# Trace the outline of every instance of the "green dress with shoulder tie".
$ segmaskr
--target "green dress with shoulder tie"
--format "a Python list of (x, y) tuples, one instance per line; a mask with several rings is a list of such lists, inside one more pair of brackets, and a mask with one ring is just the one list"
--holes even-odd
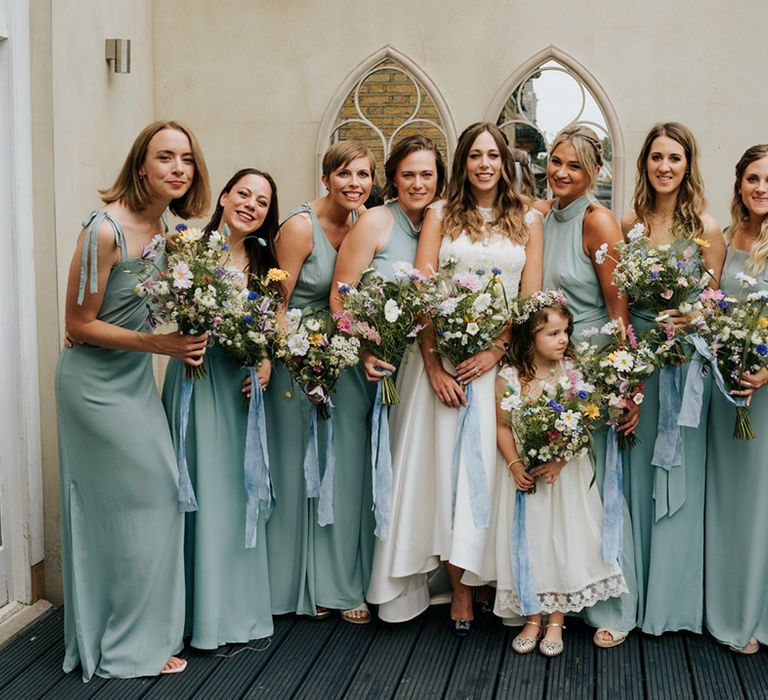
[[(347, 610), (363, 602), (370, 570), (373, 534), (370, 463), (367, 416), (369, 408), (367, 382), (358, 367), (342, 372), (332, 397), (335, 462), (333, 497), (334, 524), (318, 526), (317, 499), (307, 498), (303, 464), (308, 442), (311, 405), (300, 387), (294, 383), (284, 365), (276, 360), (265, 398), (270, 465), (275, 503), (266, 530), (272, 610), (274, 614), (292, 613), (315, 615), (318, 607)], [(337, 255), (310, 204), (306, 203), (289, 213), (285, 220), (301, 213), (307, 213), (311, 219), (313, 248), (302, 267), (289, 303), (290, 308), (327, 308)], [(319, 451), (322, 473), (328, 425), (318, 420)]]
[[(543, 289), (561, 289), (568, 300), (568, 307), (574, 318), (573, 344), (583, 339), (582, 332), (590, 328), (600, 328), (610, 320), (600, 284), (592, 261), (584, 251), (583, 240), (583, 218), (592, 201), (586, 195), (561, 208), (556, 200), (544, 221)], [(629, 591), (618, 597), (599, 602), (583, 611), (582, 616), (591, 625), (626, 633), (636, 627), (637, 591), (629, 511), (625, 504), (624, 512), (622, 569)], [(605, 471), (607, 430), (603, 429), (594, 432), (596, 482), (602, 494)], [(597, 334), (590, 341), (598, 344), (608, 342), (608, 336)]]
[[(736, 414), (736, 408), (725, 399), (717, 388), (712, 389), (709, 418), (705, 515), (705, 624), (710, 633), (721, 642), (739, 648), (746, 646), (754, 636), (761, 644), (768, 644), (768, 547), (765, 542), (768, 529), (768, 509), (765, 504), (768, 493), (768, 388), (762, 387), (753, 394), (749, 412), (757, 436), (756, 440), (737, 440), (732, 437)], [(730, 244), (721, 279), (721, 288), (726, 294), (739, 298), (740, 284), (735, 275), (743, 271), (750, 253), (736, 249)], [(744, 292), (768, 290), (768, 267), (757, 277), (757, 284)]]
[[(78, 344), (61, 352), (56, 375), (56, 389), (61, 491), (61, 525), (65, 620), (64, 641), (65, 647), (64, 672), (73, 671), (80, 663), (84, 682), (95, 675), (112, 679), (157, 675), (171, 656), (181, 650), (184, 619), (183, 514), (178, 511), (177, 466), (169, 429), (154, 379), (151, 354)], [(140, 258), (128, 258), (124, 235), (118, 222), (104, 211), (94, 211), (82, 225), (88, 230), (83, 243), (84, 257), (80, 282), (80, 302), (90, 273), (90, 292), (96, 292), (97, 234), (105, 219), (113, 228), (122, 257), (110, 272), (98, 319), (133, 331), (146, 331), (146, 302), (132, 291), (147, 274)], [(162, 252), (155, 264), (165, 264)]]

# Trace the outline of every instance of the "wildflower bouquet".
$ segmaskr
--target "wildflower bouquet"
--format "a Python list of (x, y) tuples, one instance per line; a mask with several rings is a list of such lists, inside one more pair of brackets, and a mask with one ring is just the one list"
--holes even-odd
[(731, 395), (729, 391), (745, 388), (739, 383), (745, 372), (754, 373), (768, 367), (768, 290), (744, 294), (747, 287), (755, 284), (755, 279), (740, 272), (738, 276), (742, 284), (742, 292), (738, 298), (726, 296), (721, 290), (703, 290), (701, 299), (710, 309), (698, 333), (704, 337), (708, 348), (700, 348), (716, 368), (715, 375), (719, 388), (729, 400), (736, 403), (737, 414), (733, 435), (734, 439), (755, 439), (756, 435), (749, 414), (749, 408), (744, 402)]
[(325, 419), (329, 418), (328, 406), (332, 405), (331, 394), (343, 369), (358, 364), (360, 343), (357, 338), (340, 333), (329, 311), (310, 309), (302, 314), (301, 310), (291, 309), (286, 314), (287, 330), (279, 335), (276, 347), (276, 356), (281, 358), (292, 376), (299, 384), (307, 396), (318, 408), (318, 418)]
[[(242, 278), (242, 273), (228, 267), (228, 254), (227, 233), (212, 232), (207, 238), (202, 231), (179, 224), (176, 228), (178, 235), (168, 242), (168, 253), (167, 266), (155, 277), (151, 276), (134, 287), (135, 294), (146, 298), (149, 312), (147, 322), (153, 327), (166, 322), (175, 323), (183, 335), (199, 335), (207, 331), (215, 332), (221, 321), (224, 307), (232, 295), (232, 290)], [(165, 241), (164, 236), (156, 236), (150, 245), (143, 248), (141, 256), (147, 265), (154, 265), (159, 248)], [(202, 363), (199, 367), (185, 366), (186, 379), (199, 379), (207, 374), (205, 367)]]
[(492, 347), (505, 328), (510, 318), (509, 306), (501, 279), (501, 270), (494, 267), (489, 275), (482, 270), (460, 273), (456, 272), (457, 261), (453, 257), (444, 263), (438, 272), (425, 286), (425, 296), (427, 304), (426, 314), (433, 325), (435, 333), (435, 352), (448, 360), (455, 366), (475, 354)]
[[(607, 423), (615, 425), (628, 409), (635, 405), (640, 405), (644, 397), (644, 381), (654, 370), (656, 365), (654, 351), (649, 342), (645, 338), (638, 339), (632, 326), (627, 327), (620, 321), (611, 321), (600, 329), (588, 329), (584, 334), (587, 338), (576, 346), (579, 367), (587, 381), (595, 387), (602, 400), (602, 411)], [(619, 449), (628, 449), (638, 443), (636, 434), (617, 433)], [(589, 338), (598, 333), (611, 336), (611, 340), (607, 345), (600, 347), (590, 342)]]
[(287, 279), (288, 273), (277, 268), (269, 270), (264, 280), (257, 280), (256, 289), (233, 289), (227, 304), (223, 311), (216, 333), (220, 345), (244, 368), (258, 368), (262, 361), (268, 358), (278, 332), (276, 312), (280, 297), (270, 284)]
[[(407, 262), (397, 262), (393, 264), (394, 281), (387, 281), (378, 273), (374, 272), (356, 288), (340, 282), (339, 292), (344, 302), (344, 310), (335, 316), (338, 329), (343, 333), (360, 338), (361, 346), (382, 360), (395, 365), (400, 362), (408, 345), (414, 341), (423, 326), (417, 322), (425, 307), (424, 298), (414, 283), (424, 280), (420, 272)], [(400, 400), (393, 377), (387, 376), (381, 380), (382, 405), (397, 405)]]
[(523, 461), (528, 471), (551, 460), (562, 459), (566, 461), (587, 453), (591, 448), (591, 432), (600, 414), (600, 398), (595, 386), (586, 381), (577, 370), (569, 367), (555, 383), (540, 382), (541, 393), (537, 395), (521, 395), (511, 383), (500, 400), (500, 409), (508, 414), (507, 423), (516, 435)]

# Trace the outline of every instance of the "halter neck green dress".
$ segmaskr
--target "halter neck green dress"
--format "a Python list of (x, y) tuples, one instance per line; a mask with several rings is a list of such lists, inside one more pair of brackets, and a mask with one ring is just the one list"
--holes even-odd
[(397, 200), (393, 200), (384, 205), (393, 215), (393, 223), (387, 243), (374, 257), (369, 265), (388, 281), (392, 281), (394, 277), (392, 267), (395, 262), (404, 261), (412, 264), (414, 262), (418, 245), (419, 232), (401, 208)]
[[(648, 634), (660, 635), (668, 631), (688, 630), (697, 633), (701, 631), (703, 611), (703, 571), (705, 470), (707, 434), (706, 429), (711, 386), (708, 375), (706, 379), (699, 428), (681, 427), (682, 465), (667, 470), (652, 465), (659, 418), (659, 373), (658, 369), (645, 382), (644, 398), (637, 430), (638, 442), (629, 452), (625, 465), (625, 492), (632, 520), (638, 588), (638, 626)], [(633, 305), (632, 320), (636, 333), (641, 334), (658, 325), (655, 320), (656, 312)], [(678, 383), (682, 387), (693, 364), (685, 363), (678, 369)], [(674, 242), (681, 250), (689, 242), (682, 240)]]
[[(569, 308), (574, 317), (573, 342), (581, 340), (583, 330), (590, 328), (600, 328), (610, 320), (593, 262), (583, 250), (583, 218), (591, 202), (588, 196), (581, 196), (563, 208), (556, 200), (544, 220), (543, 289), (560, 289), (565, 293)], [(629, 591), (619, 597), (599, 602), (583, 611), (582, 616), (591, 625), (627, 633), (636, 626), (637, 591), (634, 566), (632, 532), (629, 522), (629, 512), (625, 503), (623, 556), (621, 566)], [(602, 429), (594, 432), (596, 478), (598, 487), (602, 493), (605, 470), (607, 430)], [(594, 335), (591, 342), (607, 342), (607, 336)]]
[[(317, 607), (346, 610), (362, 604), (370, 573), (373, 544), (373, 523), (367, 413), (369, 408), (367, 383), (359, 368), (343, 371), (333, 396), (333, 425), (336, 462), (333, 495), (334, 524), (318, 526), (317, 499), (307, 498), (303, 464), (309, 435), (310, 403), (298, 385), (293, 384), (285, 366), (277, 360), (265, 398), (270, 465), (275, 503), (266, 531), (272, 608), (274, 614), (292, 613), (315, 615)], [(289, 213), (285, 220), (301, 213), (309, 214), (312, 227), (313, 248), (303, 265), (289, 303), (290, 308), (328, 307), (336, 255), (311, 205), (306, 203)], [(318, 421), (319, 455), (325, 454), (327, 424)]]
[[(264, 512), (259, 517), (255, 548), (245, 548), (245, 518), (247, 498), (244, 486), (244, 460), (248, 407), (243, 403), (242, 383), (247, 373), (217, 344), (207, 350), (204, 361), (208, 375), (193, 382), (185, 446), (189, 471), (198, 504), (198, 511), (186, 513), (185, 539), (186, 609), (186, 635), (191, 637), (190, 646), (201, 649), (216, 649), (219, 643), (239, 643), (270, 636), (273, 630), (269, 588)], [(175, 447), (178, 447), (181, 393), (185, 364), (173, 358), (168, 365), (163, 391), (163, 400)]]
[[(94, 675), (111, 678), (158, 675), (170, 656), (181, 650), (184, 619), (183, 516), (178, 510), (176, 461), (165, 414), (156, 388), (150, 353), (125, 351), (78, 344), (62, 350), (56, 374), (56, 388), (60, 465), (61, 521), (65, 622), (65, 673), (81, 665), (84, 682)], [(83, 249), (90, 252), (90, 270), (85, 262), (81, 271), (81, 295), (90, 276), (90, 291), (96, 292), (96, 243), (99, 228), (105, 220), (114, 228), (121, 261), (111, 270), (98, 319), (134, 331), (146, 331), (146, 302), (132, 291), (147, 275), (140, 259), (128, 257), (121, 225), (105, 211), (93, 211), (82, 225), (87, 229)], [(164, 265), (164, 255), (160, 253), (156, 264)]]
[[(768, 390), (764, 386), (753, 394), (750, 409), (750, 417), (758, 437), (750, 441), (732, 439), (736, 410), (715, 387), (712, 391), (709, 416), (705, 521), (705, 619), (707, 628), (714, 637), (723, 643), (742, 648), (754, 637), (763, 644), (768, 644), (768, 549), (765, 538), (768, 530), (768, 511), (765, 502), (768, 486)], [(721, 279), (721, 288), (727, 294), (738, 298), (741, 284), (736, 278), (736, 273), (743, 272), (749, 254), (730, 245)], [(768, 290), (768, 268), (758, 278), (757, 285), (747, 291)]]

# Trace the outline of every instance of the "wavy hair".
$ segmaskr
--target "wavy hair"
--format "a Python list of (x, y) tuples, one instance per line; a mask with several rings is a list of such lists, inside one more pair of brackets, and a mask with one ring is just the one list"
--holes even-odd
[(422, 134), (416, 134), (402, 139), (393, 147), (385, 163), (384, 169), (385, 175), (385, 185), (381, 195), (386, 199), (394, 199), (398, 197), (397, 187), (394, 181), (400, 163), (411, 154), (422, 150), (430, 152), (434, 155), (436, 166), (435, 170), (437, 183), (435, 196), (439, 198), (442, 194), (445, 180), (446, 168), (440, 152), (432, 140)]
[(514, 242), (524, 245), (528, 242), (528, 227), (524, 219), (529, 203), (528, 198), (518, 192), (515, 182), (515, 169), (512, 155), (507, 144), (507, 138), (497, 126), (488, 122), (477, 122), (467, 127), (460, 135), (454, 157), (452, 171), (446, 199), (444, 222), (444, 233), (454, 240), (464, 231), (473, 241), (483, 240), (486, 230), (486, 222), (481, 213), (477, 208), (477, 203), (467, 177), (467, 159), (472, 146), (479, 135), (487, 131), (495, 142), (501, 157), (501, 176), (498, 182), (494, 207), (497, 212), (496, 218), (490, 222), (491, 226)]
[[(757, 160), (768, 157), (768, 144), (758, 144), (747, 149), (735, 166), (735, 177), (734, 192), (730, 209), (732, 222), (726, 234), (730, 241), (735, 232), (743, 228), (745, 224), (749, 219), (750, 213), (743, 201), (741, 193), (741, 185), (747, 167)], [(758, 236), (751, 246), (749, 256), (745, 266), (747, 272), (753, 275), (761, 274), (765, 269), (766, 261), (768, 257), (768, 216), (764, 216)]]
[(557, 147), (564, 143), (568, 143), (574, 147), (578, 161), (585, 170), (588, 180), (587, 194), (594, 190), (599, 172), (604, 163), (602, 144), (595, 131), (583, 124), (577, 124), (563, 128), (556, 136), (549, 151), (551, 157)]
[(676, 122), (656, 123), (648, 133), (638, 156), (636, 182), (632, 201), (632, 205), (637, 221), (650, 230), (649, 215), (654, 211), (656, 203), (656, 193), (652, 186), (648, 174), (647, 161), (654, 139), (663, 136), (670, 138), (682, 146), (687, 160), (687, 170), (678, 192), (672, 226), (673, 238), (688, 239), (701, 235), (704, 230), (702, 216), (708, 206), (704, 194), (704, 186), (698, 162), (698, 145), (692, 132), (683, 124)]

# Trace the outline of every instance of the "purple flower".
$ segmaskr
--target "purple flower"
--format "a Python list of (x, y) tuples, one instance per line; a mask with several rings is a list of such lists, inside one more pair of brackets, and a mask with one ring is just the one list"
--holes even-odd
[(562, 412), (564, 409), (563, 405), (558, 404), (554, 399), (550, 401), (548, 405), (553, 408), (556, 412)]
[(651, 281), (657, 281), (659, 278), (659, 273), (657, 272), (651, 272), (649, 277)]
[(502, 274), (502, 270), (501, 269), (497, 267), (493, 267), (492, 269), (492, 273), (495, 275), (500, 275)]
[(218, 267), (214, 270), (214, 274), (218, 277), (221, 278), (225, 276), (226, 272), (223, 268), (219, 267)]
[(230, 249), (230, 248), (229, 244), (223, 242), (220, 244), (221, 250), (226, 251)]

